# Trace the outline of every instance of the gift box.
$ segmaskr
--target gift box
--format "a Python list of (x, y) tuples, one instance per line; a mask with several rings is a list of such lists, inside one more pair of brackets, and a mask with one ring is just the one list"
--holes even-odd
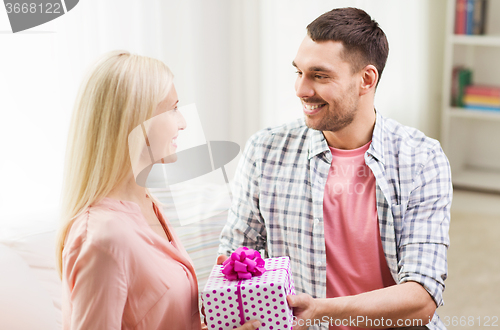
[[(250, 277), (244, 273), (238, 277), (237, 271), (230, 270), (224, 265), (214, 266), (206, 285), (202, 293), (202, 297), (208, 329), (222, 330), (233, 329), (250, 320), (258, 319), (261, 323), (260, 329), (276, 330), (281, 329), (292, 329), (292, 322), (293, 318), (292, 309), (287, 305), (286, 296), (290, 294), (296, 294), (290, 270), (290, 261), (288, 257), (275, 258), (261, 259), (265, 264), (261, 269), (265, 269), (261, 275)], [(234, 267), (238, 270), (238, 264)], [(259, 274), (260, 270), (255, 272)]]

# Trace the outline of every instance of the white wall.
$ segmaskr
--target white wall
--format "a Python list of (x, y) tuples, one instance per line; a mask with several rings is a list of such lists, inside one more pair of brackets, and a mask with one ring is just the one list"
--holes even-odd
[(74, 101), (80, 81), (87, 69), (98, 56), (113, 49), (121, 49), (160, 59), (169, 65), (174, 74), (181, 105), (197, 102), (203, 119), (208, 119), (206, 136), (212, 139), (229, 139), (228, 118), (229, 101), (224, 98), (229, 85), (228, 71), (225, 66), (229, 58), (229, 47), (223, 29), (229, 24), (219, 24), (229, 16), (228, 1), (216, 1), (210, 9), (202, 0), (179, 1), (83, 0), (70, 12), (55, 20), (25, 32), (11, 34), (6, 11), (0, 10), (0, 44), (3, 50), (0, 54), (0, 117), (4, 127), (0, 131), (1, 160), (0, 171), (3, 175), (0, 191), (0, 214), (5, 218), (20, 211), (52, 209), (58, 207), (62, 176), (67, 131)]
[(441, 76), (442, 49), (444, 38), (445, 0), (337, 0), (182, 0), (145, 0), (81, 0), (73, 10), (58, 19), (22, 33), (12, 34), (4, 7), (0, 8), (0, 119), (2, 125), (0, 132), (0, 217), (14, 213), (56, 208), (59, 202), (65, 144), (68, 124), (78, 86), (86, 69), (98, 55), (113, 49), (124, 49), (163, 60), (173, 70), (181, 105), (196, 102), (208, 140), (232, 140), (242, 145), (251, 134), (260, 128), (279, 124), (302, 115), (293, 87), (295, 76), (291, 63), (309, 22), (327, 10), (342, 6), (357, 6), (364, 9), (378, 21), (388, 36), (390, 47), (389, 59), (376, 95), (376, 106), (383, 113), (405, 124), (417, 127), (433, 137), (438, 137)]
[(295, 70), (291, 64), (300, 43), (306, 34), (306, 26), (317, 17), (323, 13), (337, 7), (353, 6), (363, 9), (377, 21), (386, 34), (389, 42), (389, 57), (376, 93), (375, 106), (382, 113), (399, 121), (404, 124), (416, 127), (433, 137), (438, 136), (442, 78), (442, 70), (446, 1), (442, 0), (314, 0), (307, 1), (294, 0), (267, 1), (261, 9), (264, 27), (261, 33), (262, 47), (262, 117), (264, 125), (275, 125), (281, 123), (284, 118), (291, 119), (301, 116), (301, 106), (294, 92)]

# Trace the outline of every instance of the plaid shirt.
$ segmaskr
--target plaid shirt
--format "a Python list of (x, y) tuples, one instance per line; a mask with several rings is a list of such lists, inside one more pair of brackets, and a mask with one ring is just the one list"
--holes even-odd
[[(327, 270), (323, 216), (323, 201), (324, 191), (332, 159), (332, 155), (322, 132), (307, 127), (302, 119), (273, 129), (265, 129), (253, 135), (247, 143), (233, 182), (233, 200), (227, 223), (222, 232), (219, 253), (228, 255), (238, 247), (243, 246), (265, 251), (268, 257), (289, 256), (296, 290), (318, 298), (326, 298), (326, 274)], [(411, 281), (419, 282), (431, 295), (438, 306), (443, 304), (442, 294), (447, 273), (447, 250), (449, 243), (449, 227), (452, 190), (450, 167), (447, 159), (438, 141), (429, 138), (419, 131), (383, 117), (377, 112), (371, 145), (363, 157), (376, 178), (376, 200), (381, 240), (388, 266), (396, 283)], [(432, 329), (446, 329), (436, 313), (428, 327)]]

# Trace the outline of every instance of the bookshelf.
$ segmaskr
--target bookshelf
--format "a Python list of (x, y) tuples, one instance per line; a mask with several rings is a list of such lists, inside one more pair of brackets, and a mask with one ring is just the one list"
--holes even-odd
[(470, 110), (451, 106), (452, 71), (455, 66), (462, 65), (473, 71), (473, 84), (500, 86), (500, 21), (498, 17), (500, 13), (500, 0), (488, 0), (487, 5), (485, 35), (455, 35), (455, 24), (456, 0), (447, 0), (447, 17), (443, 88), (443, 97), (441, 123), (441, 143), (451, 163), (453, 185), (457, 187), (488, 191), (500, 193), (500, 111)]
[(451, 35), (451, 43), (458, 45), (465, 45), (488, 46), (493, 46), (500, 47), (500, 36), (492, 36), (476, 35), (478, 36), (472, 35)]

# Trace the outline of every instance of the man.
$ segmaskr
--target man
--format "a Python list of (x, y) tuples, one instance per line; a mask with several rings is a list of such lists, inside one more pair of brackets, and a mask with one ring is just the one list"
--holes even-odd
[(443, 303), (442, 294), (447, 273), (447, 251), (452, 189), (449, 163), (438, 142), (413, 129), (386, 118), (374, 109), (374, 95), (388, 55), (388, 45), (385, 34), (366, 12), (353, 8), (341, 8), (325, 13), (312, 22), (293, 62), (297, 70), (296, 93), (303, 105), (305, 120), (258, 132), (248, 142), (234, 180), (234, 198), (227, 223), (221, 235), (218, 263), (239, 246), (265, 250), (269, 257), (290, 256), (297, 295), (287, 297), (297, 317), (293, 329), (318, 329), (319, 322), (325, 322), (322, 327), (349, 329), (354, 327), (381, 328), (406, 327), (415, 328), (446, 329), (434, 310)]

